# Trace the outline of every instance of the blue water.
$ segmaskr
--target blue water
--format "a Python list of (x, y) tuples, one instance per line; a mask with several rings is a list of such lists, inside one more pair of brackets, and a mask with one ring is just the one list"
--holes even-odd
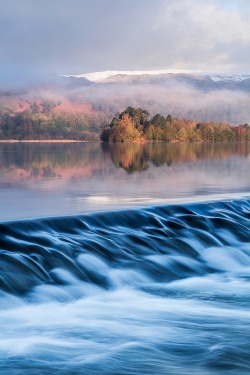
[(232, 200), (190, 204), (170, 205), (52, 218), (4, 222), (0, 223), (0, 373), (9, 375), (66, 374), (96, 374), (121, 375), (125, 374), (208, 375), (212, 374), (231, 375), (250, 374), (250, 200)]

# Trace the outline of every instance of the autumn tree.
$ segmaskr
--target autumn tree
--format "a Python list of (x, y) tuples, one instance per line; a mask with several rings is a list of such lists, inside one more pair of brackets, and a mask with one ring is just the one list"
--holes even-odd
[(112, 142), (128, 142), (132, 141), (132, 142), (140, 139), (141, 135), (138, 129), (136, 129), (129, 115), (127, 114), (123, 114), (122, 119), (115, 124), (114, 126), (114, 122), (110, 130), (108, 140)]

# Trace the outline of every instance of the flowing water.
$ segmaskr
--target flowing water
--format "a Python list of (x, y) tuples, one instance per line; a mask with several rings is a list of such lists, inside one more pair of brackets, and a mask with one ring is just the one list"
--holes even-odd
[[(0, 374), (76, 374), (157, 374), (176, 375), (197, 374), (201, 375), (250, 374), (250, 208), (248, 167), (250, 163), (247, 145), (220, 147), (196, 145), (181, 147), (173, 145), (122, 146), (117, 148), (86, 145), (44, 145), (33, 150), (33, 145), (2, 145), (1, 193), (0, 253)], [(58, 213), (67, 215), (53, 217), (52, 201), (62, 204)], [(87, 207), (69, 207), (67, 202), (88, 202)], [(23, 201), (19, 207), (13, 197), (20, 192)], [(35, 218), (40, 203), (43, 218)], [(21, 207), (25, 207), (25, 220), (20, 220)], [(33, 193), (38, 201), (28, 206)], [(101, 212), (92, 212), (104, 207), (111, 209)], [(63, 151), (58, 159), (54, 149)], [(120, 189), (127, 180), (127, 189)], [(175, 198), (179, 204), (171, 204)], [(86, 148), (89, 156), (86, 163)], [(8, 193), (10, 199), (5, 206)], [(185, 203), (185, 199), (196, 203)], [(45, 190), (46, 181), (50, 187)]]

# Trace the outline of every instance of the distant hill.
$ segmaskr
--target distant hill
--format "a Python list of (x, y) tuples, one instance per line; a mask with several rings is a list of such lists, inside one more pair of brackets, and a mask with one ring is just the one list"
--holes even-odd
[(168, 71), (148, 72), (129, 72), (110, 71), (76, 75), (60, 76), (50, 84), (34, 86), (21, 92), (0, 92), (0, 114), (7, 112), (17, 113), (27, 110), (36, 111), (45, 115), (49, 112), (60, 113), (81, 113), (87, 116), (101, 116), (102, 120), (98, 125), (102, 126), (105, 121), (109, 122), (115, 113), (121, 111), (128, 106), (147, 108), (152, 115), (159, 113), (166, 115), (170, 114), (175, 117), (184, 118), (191, 118), (198, 121), (225, 121), (233, 124), (250, 123), (250, 75), (238, 75), (192, 72), (172, 72)]
[[(76, 76), (63, 76), (69, 81), (78, 86), (85, 86), (87, 81), (89, 86), (92, 84), (108, 84), (108, 83), (140, 85), (142, 84), (169, 86), (180, 83), (189, 85), (202, 90), (220, 90), (224, 89), (237, 90), (250, 91), (250, 75), (226, 75), (220, 74), (198, 73), (167, 73), (151, 74), (147, 73), (133, 74), (128, 74), (116, 72), (113, 74), (107, 75), (99, 73), (95, 77), (95, 73)], [(85, 76), (91, 78), (91, 76), (93, 80), (85, 78)]]

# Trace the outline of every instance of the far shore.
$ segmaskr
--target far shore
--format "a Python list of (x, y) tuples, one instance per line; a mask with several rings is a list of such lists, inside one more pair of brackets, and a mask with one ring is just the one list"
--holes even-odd
[(0, 143), (88, 143), (91, 141), (81, 140), (69, 140), (71, 139), (63, 140), (50, 139), (46, 140), (19, 140), (12, 139), (8, 140), (0, 140)]
[(55, 139), (39, 140), (35, 139), (31, 140), (21, 140), (9, 139), (7, 140), (0, 140), (0, 144), (2, 143), (6, 143), (10, 144), (13, 143), (99, 143), (120, 144), (150, 144), (154, 143), (161, 144), (159, 143), (178, 144), (199, 144), (203, 143), (208, 144), (228, 144), (245, 143), (249, 143), (250, 141), (231, 141), (231, 142), (226, 140), (224, 141), (213, 141), (215, 142), (201, 140), (197, 141), (189, 142), (191, 141), (180, 141), (178, 140), (164, 141), (136, 140), (137, 141), (113, 142), (107, 142), (100, 140), (75, 140), (67, 139), (61, 140)]

